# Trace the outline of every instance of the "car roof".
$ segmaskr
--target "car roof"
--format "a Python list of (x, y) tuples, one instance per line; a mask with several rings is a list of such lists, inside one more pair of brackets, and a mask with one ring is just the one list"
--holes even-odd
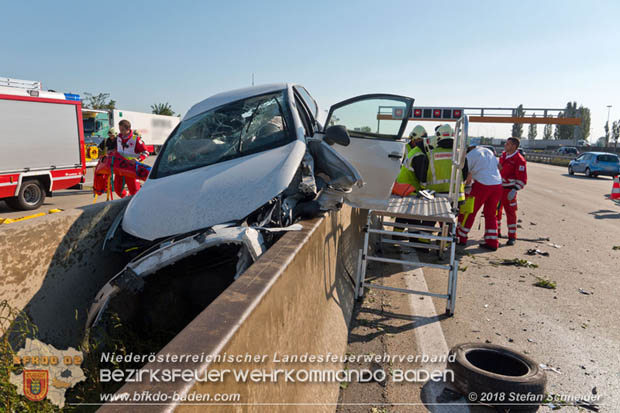
[(603, 155), (614, 155), (618, 156), (617, 154), (605, 152), (585, 152), (582, 154), (586, 154)]
[(187, 119), (222, 105), (250, 97), (287, 89), (287, 88), (293, 84), (282, 82), (284, 83), (276, 83), (253, 86), (239, 89), (232, 90), (216, 94), (207, 98), (191, 107), (182, 120)]

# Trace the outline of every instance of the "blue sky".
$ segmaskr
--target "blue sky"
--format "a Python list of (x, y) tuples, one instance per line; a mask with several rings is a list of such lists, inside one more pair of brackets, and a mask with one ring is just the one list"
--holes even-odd
[[(608, 106), (612, 104), (611, 119), (620, 119), (620, 33), (618, 26), (620, 1), (398, 1), (164, 1), (116, 1), (94, 2), (68, 1), (4, 1), (0, 5), (0, 33), (4, 42), (0, 51), (0, 76), (43, 81), (43, 87), (65, 92), (109, 92), (119, 108), (147, 112), (152, 103), (169, 102), (175, 111), (185, 113), (191, 105), (215, 93), (249, 85), (254, 72), (256, 83), (287, 81), (303, 84), (324, 108), (343, 99), (369, 92), (388, 92), (416, 97), (416, 105), (512, 107), (521, 103), (528, 107), (564, 107), (568, 100), (590, 107), (592, 114), (591, 140), (602, 135)], [(473, 125), (472, 134), (507, 136), (509, 125)]]

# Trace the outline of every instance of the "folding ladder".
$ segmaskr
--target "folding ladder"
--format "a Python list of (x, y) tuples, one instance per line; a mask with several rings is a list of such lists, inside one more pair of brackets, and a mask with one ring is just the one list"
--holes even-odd
[[(449, 316), (454, 314), (459, 261), (456, 257), (456, 231), (458, 212), (458, 201), (462, 179), (461, 170), (465, 162), (468, 119), (466, 114), (457, 121), (453, 146), (450, 191), (447, 195), (437, 196), (433, 199), (391, 196), (385, 209), (368, 209), (367, 221), (364, 230), (364, 242), (358, 258), (358, 264), (355, 288), (355, 298), (362, 298), (365, 288), (373, 288), (399, 292), (443, 298), (447, 300), (446, 312)], [(412, 290), (374, 284), (366, 281), (367, 266), (369, 261), (399, 264), (440, 269), (448, 271), (448, 285), (446, 294)], [(427, 263), (417, 260), (393, 259), (370, 254), (370, 234), (380, 235), (380, 242), (410, 248), (423, 247), (437, 250), (440, 258), (449, 247), (449, 264)], [(385, 220), (385, 218), (402, 218), (410, 220), (439, 222), (440, 227), (400, 223)], [(394, 237), (414, 239), (424, 239), (438, 242), (433, 244), (397, 241)], [(373, 217), (379, 217), (379, 228), (372, 228)], [(403, 233), (395, 230), (403, 228)]]

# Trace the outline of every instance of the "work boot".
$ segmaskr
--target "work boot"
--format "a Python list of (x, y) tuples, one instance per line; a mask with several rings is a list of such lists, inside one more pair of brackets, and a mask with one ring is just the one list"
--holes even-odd
[(506, 244), (506, 246), (511, 246), (515, 245), (516, 241), (517, 240), (513, 238), (509, 238)]
[(485, 249), (491, 251), (497, 251), (497, 248), (491, 246), (485, 243), (480, 243), (479, 246), (480, 248)]

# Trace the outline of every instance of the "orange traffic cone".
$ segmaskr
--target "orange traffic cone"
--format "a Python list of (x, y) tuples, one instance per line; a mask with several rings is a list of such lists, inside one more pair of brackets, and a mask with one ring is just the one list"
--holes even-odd
[(618, 175), (614, 177), (610, 199), (614, 200), (619, 199), (620, 199), (620, 175)]

